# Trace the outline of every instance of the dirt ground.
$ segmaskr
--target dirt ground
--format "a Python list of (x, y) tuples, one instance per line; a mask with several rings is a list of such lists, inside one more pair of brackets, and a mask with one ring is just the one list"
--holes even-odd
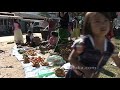
[(14, 43), (12, 44), (7, 44), (7, 42), (4, 42), (0, 43), (0, 50), (6, 51), (1, 53), (0, 54), (0, 78), (24, 78), (24, 71), (22, 67), (20, 62), (18, 60), (17, 61), (15, 57), (11, 55), (12, 49), (13, 45), (14, 47)]
[[(7, 36), (5, 37), (0, 37), (0, 50), (2, 50), (5, 52), (0, 53), (0, 78), (24, 78), (25, 76), (25, 74), (23, 68), (21, 64), (15, 57), (11, 55), (12, 51), (12, 47), (16, 44), (12, 43), (13, 44), (7, 44), (8, 42), (12, 42), (14, 41), (14, 37), (12, 36)], [(116, 70), (116, 67), (112, 66), (109, 64), (107, 64), (105, 69), (110, 71), (109, 73), (104, 70), (104, 72), (105, 72), (111, 75), (112, 76), (104, 75), (106, 74), (101, 74), (100, 77), (105, 78), (109, 77), (107, 78), (115, 77), (120, 78), (120, 72), (118, 68)], [(36, 34), (34, 35), (38, 36), (41, 34)], [(23, 36), (24, 38), (25, 41), (25, 35)], [(115, 75), (115, 76), (113, 75), (114, 73)], [(119, 42), (118, 40), (117, 42)], [(110, 73), (111, 72), (113, 73)]]
[[(14, 43), (10, 44), (6, 44), (9, 42), (13, 42), (14, 41), (14, 37), (12, 36), (7, 36), (3, 37), (0, 37), (0, 50), (6, 51), (1, 53), (0, 54), (0, 78), (24, 78), (25, 76), (25, 74), (23, 68), (21, 64), (15, 57), (11, 55), (12, 51), (12, 48), (15, 44)], [(40, 34), (33, 34), (37, 36), (42, 35)], [(24, 41), (25, 39), (25, 35), (23, 35)]]

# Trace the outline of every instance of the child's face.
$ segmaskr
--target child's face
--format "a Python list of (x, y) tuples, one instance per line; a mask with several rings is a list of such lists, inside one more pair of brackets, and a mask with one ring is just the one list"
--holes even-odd
[(96, 12), (97, 13), (93, 13), (90, 18), (90, 23), (93, 35), (100, 36), (100, 35), (104, 36), (109, 32), (110, 28), (110, 22), (105, 16), (101, 14)]

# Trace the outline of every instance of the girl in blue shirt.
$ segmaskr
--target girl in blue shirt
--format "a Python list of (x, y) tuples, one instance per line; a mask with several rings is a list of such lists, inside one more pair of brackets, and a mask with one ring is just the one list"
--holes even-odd
[(97, 78), (104, 65), (106, 64), (110, 57), (112, 57), (118, 67), (120, 67), (120, 58), (116, 55), (112, 56), (114, 52), (114, 46), (111, 42), (110, 39), (108, 39), (106, 35), (109, 33), (111, 25), (110, 23), (111, 19), (108, 13), (104, 12), (87, 12), (85, 16), (85, 20), (83, 25), (83, 36), (82, 36), (73, 43), (72, 47), (73, 49), (70, 55), (69, 56), (68, 60), (69, 60), (71, 64), (71, 68), (68, 71), (66, 75), (66, 78)]

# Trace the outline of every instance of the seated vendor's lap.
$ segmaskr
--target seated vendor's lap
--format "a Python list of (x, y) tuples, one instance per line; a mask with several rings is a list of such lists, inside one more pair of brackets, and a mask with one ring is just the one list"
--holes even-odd
[[(81, 67), (81, 69), (79, 69), (80, 76), (79, 76), (75, 73), (75, 69), (71, 68), (68, 71), (66, 75), (66, 78), (91, 78), (92, 75), (94, 76), (92, 78), (97, 78), (99, 76), (99, 72), (93, 75), (93, 73), (95, 73), (96, 71), (95, 69), (89, 69), (89, 67), (85, 66), (84, 67)], [(87, 67), (87, 68), (86, 68)], [(88, 69), (87, 69), (88, 68)]]
[[(76, 74), (74, 70), (73, 69), (69, 69), (66, 75), (66, 78), (91, 78), (92, 74), (94, 73), (92, 71), (86, 70), (87, 71), (80, 70), (81, 72), (80, 71), (81, 75), (80, 76)], [(98, 78), (99, 74), (98, 72), (97, 74), (95, 74), (92, 78)]]
[(69, 69), (67, 73), (65, 78), (83, 78), (82, 73), (81, 76), (79, 76), (73, 71), (75, 70)]

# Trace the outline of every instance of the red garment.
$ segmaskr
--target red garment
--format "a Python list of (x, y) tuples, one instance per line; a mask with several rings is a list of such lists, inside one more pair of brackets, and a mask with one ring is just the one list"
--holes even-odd
[(110, 25), (110, 30), (106, 36), (108, 39), (112, 39), (110, 38), (114, 37), (113, 26), (111, 22)]
[(68, 26), (68, 31), (71, 32), (73, 31), (71, 26)]
[(50, 30), (55, 30), (56, 22), (51, 20), (50, 22), (49, 20), (49, 30), (52, 31)]
[(106, 36), (108, 39), (112, 39), (110, 38), (114, 37), (113, 29), (112, 28)]
[(58, 37), (51, 36), (49, 39), (48, 43), (51, 45), (56, 45), (58, 41)]
[(41, 27), (46, 28), (48, 26), (48, 22), (44, 20), (41, 24)]
[(14, 23), (14, 30), (19, 30), (20, 28), (20, 27), (18, 23)]

